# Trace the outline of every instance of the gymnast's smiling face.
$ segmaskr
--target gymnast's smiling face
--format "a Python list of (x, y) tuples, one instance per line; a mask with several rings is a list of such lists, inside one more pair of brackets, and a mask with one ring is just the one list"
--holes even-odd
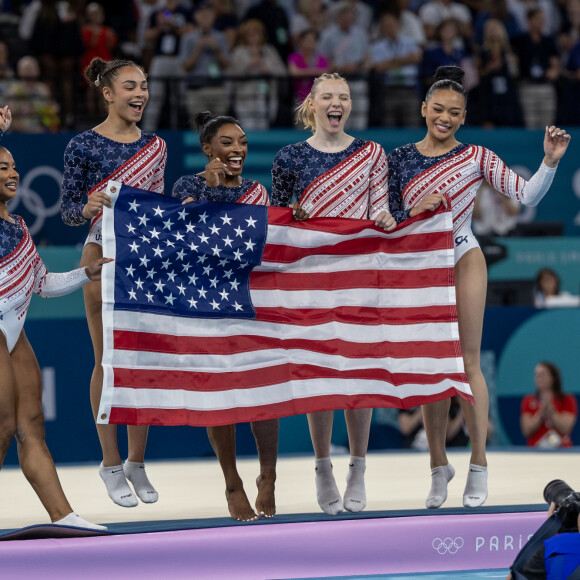
[(313, 97), (309, 99), (308, 105), (314, 116), (317, 130), (322, 129), (329, 133), (339, 133), (344, 131), (344, 126), (350, 114), (352, 107), (349, 85), (343, 80), (327, 79), (322, 81), (317, 85)]
[(441, 89), (433, 92), (428, 101), (424, 102), (422, 106), (422, 114), (425, 119), (429, 135), (438, 141), (446, 141), (449, 139), (454, 139), (456, 131), (464, 124), (466, 115), (466, 105), (464, 96), (456, 91), (448, 89)]
[(15, 197), (17, 188), (19, 181), (19, 175), (16, 169), (14, 160), (11, 153), (6, 149), (0, 146), (0, 201), (5, 203)]

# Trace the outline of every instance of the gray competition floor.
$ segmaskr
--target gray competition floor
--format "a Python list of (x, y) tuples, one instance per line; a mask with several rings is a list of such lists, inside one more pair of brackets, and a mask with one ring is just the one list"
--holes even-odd
[[(57, 466), (64, 490), (75, 511), (88, 520), (100, 523), (157, 521), (228, 517), (222, 476), (216, 459), (172, 462), (159, 461), (147, 463), (149, 476), (159, 492), (159, 502), (149, 505), (141, 504), (134, 508), (121, 508), (109, 499), (98, 473), (98, 465)], [(513, 449), (505, 451), (489, 451), (489, 496), (485, 506), (510, 506), (543, 504), (543, 488), (551, 479), (563, 479), (573, 488), (580, 490), (580, 449), (560, 452), (537, 452)], [(429, 489), (430, 475), (428, 453), (389, 452), (369, 454), (367, 461), (367, 510), (383, 511), (424, 509), (424, 499)], [(279, 459), (277, 489), (277, 509), (279, 514), (320, 513), (315, 496), (313, 457), (283, 457)], [(0, 530), (14, 529), (49, 522), (45, 511), (19, 469), (10, 467), (0, 472), (0, 487), (3, 500), (0, 504)], [(469, 461), (468, 451), (450, 452), (450, 460), (458, 472), (450, 485), (446, 508), (460, 507)], [(239, 470), (252, 504), (256, 493), (255, 481), (258, 471), (257, 458), (239, 459)], [(333, 461), (339, 489), (344, 490), (348, 459), (347, 455), (335, 455)]]

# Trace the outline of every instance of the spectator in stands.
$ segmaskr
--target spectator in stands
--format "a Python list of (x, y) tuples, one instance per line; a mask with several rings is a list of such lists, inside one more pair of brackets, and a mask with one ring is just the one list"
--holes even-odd
[(476, 236), (506, 236), (516, 227), (522, 206), (516, 201), (500, 193), (484, 181), (480, 187), (475, 200), (472, 223), (473, 231)]
[[(150, 17), (150, 24), (145, 34), (147, 40), (153, 48), (153, 54), (148, 72), (149, 103), (143, 114), (143, 129), (147, 131), (154, 131), (158, 129), (160, 115), (167, 93), (179, 97), (181, 93), (181, 84), (179, 80), (183, 73), (179, 56), (180, 43), (183, 36), (194, 30), (192, 11), (177, 0), (165, 0), (164, 7), (152, 13)], [(172, 105), (171, 110), (176, 111), (180, 104), (176, 101)]]
[(290, 26), (291, 36), (294, 48), (298, 47), (300, 36), (304, 31), (311, 30), (315, 32), (318, 37), (322, 31), (328, 24), (328, 13), (323, 0), (299, 0), (298, 5), (298, 10), (291, 20)]
[(520, 126), (524, 123), (516, 80), (518, 75), (517, 60), (512, 50), (506, 30), (501, 21), (494, 19), (488, 19), (485, 23), (483, 29), (483, 40), (481, 48), (477, 51), (475, 59), (480, 79), (477, 111), (480, 116), (479, 123), (485, 127), (490, 128), (498, 126)]
[(561, 51), (564, 56), (568, 55), (576, 43), (580, 42), (580, 0), (566, 0), (565, 5), (564, 18), (558, 40), (559, 46)]
[(135, 33), (136, 53), (135, 60), (139, 60), (146, 71), (150, 70), (150, 65), (153, 54), (154, 41), (148, 40), (146, 33), (151, 24), (151, 15), (159, 10), (163, 9), (166, 0), (135, 0), (135, 10), (137, 19)]
[(560, 278), (556, 272), (549, 268), (543, 268), (536, 274), (536, 290), (535, 303), (536, 307), (541, 308), (579, 306), (579, 301), (578, 296), (575, 296), (568, 292), (561, 290)]
[[(72, 128), (75, 122), (74, 93), (76, 83), (78, 76), (79, 57), (84, 51), (80, 25), (73, 7), (68, 1), (43, 0), (34, 21), (33, 31), (29, 43), (32, 50), (40, 63), (42, 75), (50, 85), (51, 93), (57, 97), (61, 104), (61, 111), (65, 127)], [(23, 116), (21, 111), (18, 117)]]
[[(355, 25), (369, 33), (373, 18), (373, 10), (368, 4), (361, 0), (345, 0), (343, 1), (351, 5), (355, 15)], [(335, 20), (338, 14), (339, 3), (335, 3), (330, 9), (330, 15)]]
[(528, 446), (546, 448), (569, 447), (573, 445), (570, 437), (578, 416), (578, 409), (576, 396), (564, 393), (559, 368), (554, 364), (543, 360), (535, 366), (534, 373), (536, 392), (523, 398), (521, 408), (520, 422), (522, 434), (526, 437)]
[(239, 43), (232, 52), (230, 74), (235, 78), (232, 87), (235, 115), (246, 130), (268, 129), (271, 123), (275, 120), (278, 109), (278, 89), (276, 79), (258, 78), (254, 80), (245, 81), (240, 79), (254, 76), (273, 77), (282, 77), (286, 75), (286, 67), (275, 48), (271, 45), (266, 43), (266, 32), (262, 23), (258, 20), (251, 19), (242, 23), (239, 30)]
[(214, 28), (225, 35), (228, 41), (228, 47), (231, 52), (236, 43), (239, 25), (239, 21), (233, 7), (233, 0), (211, 0), (212, 3), (216, 12), (216, 19), (214, 23)]
[(562, 32), (559, 38), (559, 44), (562, 54), (562, 61), (564, 65), (560, 81), (558, 111), (558, 121), (563, 124), (580, 125), (580, 0), (567, 0), (566, 5), (565, 20)]
[(14, 76), (14, 71), (10, 62), (10, 55), (9, 48), (6, 42), (0, 40), (0, 94), (4, 94), (8, 88)]
[(350, 129), (367, 129), (369, 117), (369, 102), (367, 76), (369, 69), (369, 37), (368, 32), (355, 25), (356, 12), (351, 3), (341, 0), (336, 7), (336, 22), (331, 24), (322, 32), (318, 46), (318, 51), (327, 58), (329, 65), (329, 70), (341, 73), (348, 78), (353, 108), (348, 121)]
[(245, 15), (244, 20), (256, 19), (261, 21), (267, 32), (267, 42), (275, 47), (284, 63), (291, 51), (289, 18), (285, 9), (279, 4), (278, 0), (261, 0), (257, 4), (249, 8)]
[(427, 38), (431, 40), (435, 39), (437, 26), (444, 20), (451, 19), (456, 19), (459, 25), (462, 37), (466, 39), (471, 39), (472, 33), (472, 17), (469, 8), (463, 3), (455, 2), (451, 0), (431, 0), (422, 6), (419, 11), (419, 16), (423, 24)]
[(228, 101), (227, 92), (223, 82), (223, 73), (230, 67), (230, 56), (227, 39), (224, 33), (215, 29), (216, 10), (209, 0), (202, 0), (197, 6), (194, 13), (194, 19), (197, 26), (193, 31), (184, 35), (180, 44), (179, 58), (182, 67), (186, 74), (186, 108), (190, 117), (203, 110), (211, 110), (217, 115), (224, 115), (228, 109)]
[(445, 19), (439, 24), (436, 29), (434, 41), (425, 51), (423, 55), (421, 77), (422, 75), (425, 87), (429, 87), (433, 82), (434, 75), (436, 70), (439, 66), (453, 65), (461, 67), (466, 55), (462, 41), (458, 22), (454, 19)]
[(31, 56), (24, 56), (17, 62), (17, 80), (13, 81), (6, 93), (6, 101), (14, 116), (12, 127), (14, 131), (29, 133), (55, 132), (59, 130), (59, 125), (58, 104), (53, 100), (49, 84), (39, 81), (40, 69), (37, 59)]
[(294, 77), (293, 86), (294, 103), (302, 103), (309, 93), (312, 87), (314, 78), (328, 71), (328, 61), (325, 56), (317, 52), (317, 35), (315, 31), (311, 29), (306, 29), (299, 34), (297, 44), (298, 50), (288, 57), (288, 69), (290, 76)]
[[(117, 36), (113, 29), (104, 25), (105, 17), (104, 11), (101, 5), (96, 2), (92, 2), (87, 5), (85, 12), (85, 23), (81, 30), (83, 43), (85, 48), (81, 63), (81, 71), (85, 70), (93, 58), (98, 57), (104, 60), (109, 61), (114, 58), (113, 54), (118, 42)], [(99, 118), (105, 116), (105, 112), (104, 100), (95, 91), (87, 90), (86, 95), (87, 113), (91, 122), (95, 121), (98, 113)]]
[(371, 45), (371, 65), (377, 76), (377, 80), (381, 89), (381, 103), (382, 107), (381, 124), (385, 126), (418, 126), (420, 121), (420, 102), (418, 94), (419, 86), (419, 64), (422, 58), (422, 51), (415, 41), (400, 34), (400, 21), (397, 14), (387, 12), (380, 17), (380, 38)]
[(518, 65), (520, 77), (519, 89), (525, 124), (526, 128), (542, 128), (552, 125), (556, 118), (556, 92), (554, 84), (560, 73), (559, 53), (555, 41), (550, 37), (543, 34), (544, 14), (541, 9), (531, 9), (528, 13), (528, 32), (513, 38), (514, 51), (518, 59)]
[(474, 26), (474, 42), (476, 46), (480, 46), (483, 42), (484, 30), (485, 23), (490, 19), (499, 20), (504, 26), (507, 34), (510, 39), (522, 32), (519, 27), (517, 20), (514, 15), (510, 10), (508, 4), (508, 0), (486, 0), (484, 9), (476, 14)]

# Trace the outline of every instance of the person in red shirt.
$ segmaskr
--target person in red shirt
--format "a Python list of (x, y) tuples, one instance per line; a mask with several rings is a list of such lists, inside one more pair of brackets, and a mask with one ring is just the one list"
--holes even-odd
[(536, 393), (524, 397), (521, 406), (520, 426), (523, 434), (527, 440), (527, 445), (544, 448), (569, 447), (573, 445), (570, 435), (576, 422), (578, 414), (578, 408), (575, 396), (571, 394), (565, 394), (562, 389), (560, 373), (558, 367), (550, 362), (542, 361), (536, 365), (534, 373), (536, 388)]

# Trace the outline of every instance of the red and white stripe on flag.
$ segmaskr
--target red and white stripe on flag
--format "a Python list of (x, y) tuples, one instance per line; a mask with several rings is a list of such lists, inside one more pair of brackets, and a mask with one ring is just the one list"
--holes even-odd
[[(294, 220), (290, 209), (268, 208), (268, 230), (262, 263), (250, 275), (251, 298), (258, 317), (254, 320), (223, 318), (187, 318), (114, 309), (107, 297), (113, 295), (114, 280), (103, 276), (103, 317), (105, 345), (103, 394), (99, 414), (99, 423), (211, 426), (260, 420), (332, 409), (388, 407), (407, 408), (459, 395), (470, 402), (474, 401), (465, 375), (459, 340), (455, 299), (452, 215), (442, 207), (436, 213), (426, 212), (398, 226), (394, 232), (386, 232), (367, 220), (319, 218), (301, 222)], [(104, 214), (104, 256), (112, 230)]]

